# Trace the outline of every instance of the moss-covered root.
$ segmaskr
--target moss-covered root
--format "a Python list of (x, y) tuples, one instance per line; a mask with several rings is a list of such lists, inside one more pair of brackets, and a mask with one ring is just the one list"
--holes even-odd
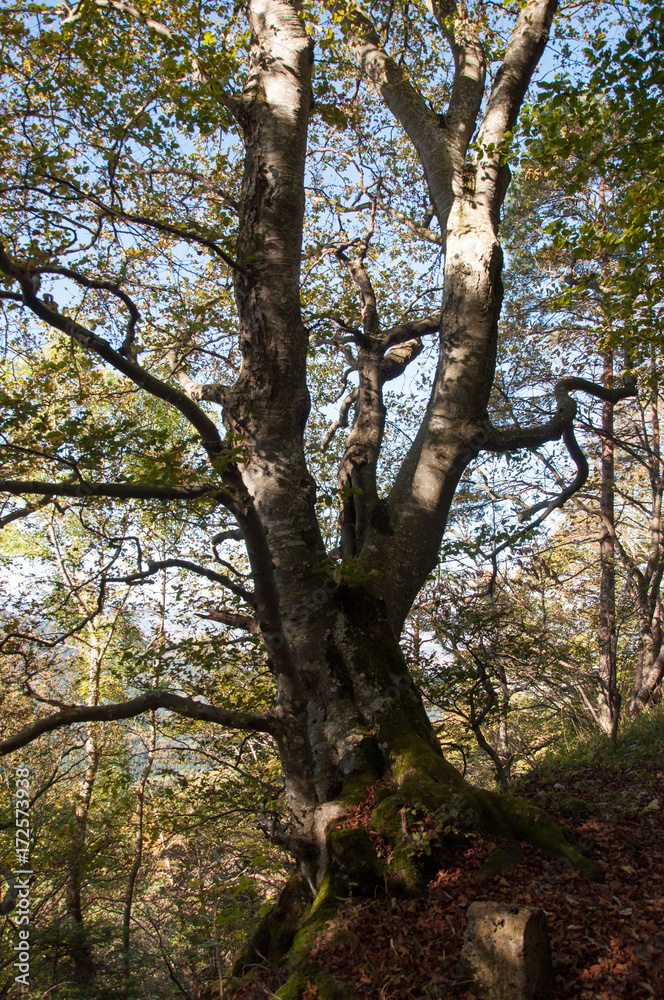
[(499, 829), (501, 824), (519, 841), (529, 843), (540, 849), (549, 856), (561, 859), (593, 878), (602, 877), (599, 869), (572, 844), (568, 841), (559, 825), (544, 811), (524, 800), (511, 795), (483, 790), (477, 790), (476, 794), (485, 814), (488, 826)]
[(345, 830), (333, 832), (330, 845), (333, 853), (337, 855), (332, 866), (325, 876), (309, 914), (294, 939), (289, 956), (288, 964), (291, 975), (285, 984), (275, 994), (284, 1000), (300, 1000), (305, 996), (314, 996), (321, 1000), (360, 1000), (352, 987), (332, 978), (317, 967), (311, 953), (319, 936), (323, 931), (330, 935), (328, 943), (333, 943), (335, 932), (330, 930), (328, 923), (336, 914), (341, 900), (348, 893), (348, 882), (340, 870), (343, 866), (345, 850), (350, 847), (350, 843), (338, 843), (347, 839), (342, 834), (363, 834), (364, 831)]
[(521, 799), (508, 795), (474, 788), (468, 784), (454, 768), (435, 753), (421, 740), (413, 736), (407, 738), (402, 735), (392, 750), (392, 770), (400, 792), (408, 800), (424, 807), (443, 821), (449, 816), (447, 825), (460, 832), (474, 830), (510, 834), (519, 841), (531, 843), (549, 855), (563, 860), (592, 877), (599, 878), (599, 869), (568, 841), (559, 825), (544, 811)]
[(277, 902), (262, 919), (249, 940), (237, 955), (232, 968), (232, 977), (241, 977), (247, 969), (263, 963), (267, 960), (270, 965), (278, 965), (288, 953), (299, 930), (311, 906), (312, 894), (308, 883), (301, 872), (296, 872), (291, 877), (282, 891)]
[[(317, 966), (315, 960), (315, 946), (320, 934), (325, 933), (327, 945), (346, 934), (342, 928), (336, 930), (329, 924), (337, 913), (340, 903), (352, 891), (371, 894), (384, 877), (382, 863), (376, 856), (369, 834), (363, 829), (332, 829), (328, 834), (329, 866), (313, 903), (307, 880), (299, 873), (293, 876), (282, 893), (278, 902), (261, 922), (250, 942), (242, 951), (234, 963), (233, 974), (236, 978), (247, 972), (251, 979), (251, 968), (266, 962), (271, 966), (279, 965), (287, 956), (289, 978), (274, 995), (287, 1000), (308, 1000), (315, 997), (319, 1000), (359, 1000), (358, 994), (346, 984), (334, 979)], [(226, 986), (231, 997), (245, 981), (234, 978)]]
[(274, 995), (285, 1000), (302, 1000), (302, 998), (316, 998), (316, 1000), (360, 1000), (360, 995), (346, 984), (329, 976), (321, 970), (312, 965), (305, 969), (299, 970), (291, 975), (287, 981)]

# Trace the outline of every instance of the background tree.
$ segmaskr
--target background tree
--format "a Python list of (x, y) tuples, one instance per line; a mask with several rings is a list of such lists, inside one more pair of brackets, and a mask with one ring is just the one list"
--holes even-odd
[[(659, 626), (660, 502), (658, 383), (658, 313), (661, 300), (661, 254), (657, 195), (653, 189), (659, 169), (662, 121), (662, 79), (651, 58), (662, 43), (659, 7), (646, 7), (639, 27), (627, 25), (624, 38), (610, 46), (602, 34), (584, 51), (589, 74), (573, 84), (567, 76), (543, 87), (548, 98), (530, 111), (531, 136), (521, 194), (520, 219), (515, 230), (518, 267), (523, 281), (525, 260), (530, 259), (530, 279), (540, 282), (542, 305), (548, 304), (559, 346), (574, 351), (574, 339), (596, 351), (594, 366), (604, 385), (613, 384), (615, 361), (639, 374), (642, 413), (632, 423), (626, 413), (614, 427), (613, 402), (603, 401), (601, 416), (590, 416), (587, 429), (601, 441), (601, 491), (586, 509), (600, 520), (599, 724), (614, 735), (621, 703), (616, 670), (615, 601), (615, 558), (620, 554), (641, 621), (630, 702), (633, 714), (648, 703), (661, 678)], [(634, 461), (642, 467), (648, 499), (636, 499)], [(614, 509), (618, 496), (627, 546), (620, 545), (621, 527), (616, 521)], [(522, 317), (525, 300), (532, 313), (532, 299), (517, 295)], [(643, 534), (638, 557), (635, 550), (635, 529)], [(615, 447), (622, 448), (621, 469), (616, 468)], [(531, 219), (522, 211), (528, 205)]]

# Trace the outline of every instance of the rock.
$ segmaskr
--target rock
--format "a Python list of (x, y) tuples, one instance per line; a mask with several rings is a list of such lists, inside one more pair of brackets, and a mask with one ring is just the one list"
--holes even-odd
[(471, 904), (468, 909), (468, 922), (458, 969), (460, 981), (469, 986), (481, 1000), (544, 1000), (551, 992), (554, 976), (545, 916), (542, 910), (520, 905), (511, 905), (498, 902), (480, 901)]

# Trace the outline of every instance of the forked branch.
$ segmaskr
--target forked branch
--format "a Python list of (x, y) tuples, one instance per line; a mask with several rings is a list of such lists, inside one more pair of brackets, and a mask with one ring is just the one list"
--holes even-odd
[[(589, 468), (587, 459), (576, 439), (574, 431), (574, 420), (577, 410), (577, 404), (570, 394), (573, 391), (583, 391), (600, 399), (615, 403), (637, 395), (636, 383), (631, 379), (626, 379), (622, 387), (610, 389), (579, 377), (570, 377), (561, 380), (556, 384), (554, 392), (558, 405), (555, 415), (545, 424), (505, 431), (492, 430), (482, 448), (490, 451), (503, 452), (525, 447), (534, 449), (547, 442), (562, 438), (568, 452), (576, 467), (576, 474), (572, 482), (563, 488), (558, 495), (551, 500), (541, 501), (520, 513), (518, 521), (523, 522), (538, 512), (543, 511), (534, 521), (530, 521), (519, 533), (517, 537), (521, 537), (538, 526), (555, 510), (560, 508), (583, 488), (588, 478)], [(495, 565), (496, 556), (513, 544), (516, 538), (510, 538), (494, 549), (490, 556)]]

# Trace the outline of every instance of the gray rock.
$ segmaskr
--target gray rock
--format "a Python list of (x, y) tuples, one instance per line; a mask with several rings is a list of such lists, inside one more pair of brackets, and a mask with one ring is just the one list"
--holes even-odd
[(458, 969), (459, 979), (470, 987), (481, 1000), (544, 1000), (551, 992), (554, 977), (549, 940), (543, 911), (525, 906), (486, 901), (471, 903), (468, 909), (468, 922)]

